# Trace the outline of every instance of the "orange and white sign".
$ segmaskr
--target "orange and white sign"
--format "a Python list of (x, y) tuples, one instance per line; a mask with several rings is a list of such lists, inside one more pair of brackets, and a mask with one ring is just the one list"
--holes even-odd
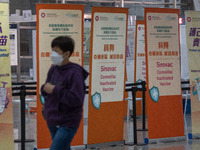
[(183, 119), (182, 100), (181, 85), (180, 64), (179, 29), (179, 9), (149, 8), (145, 8), (145, 39), (146, 43), (145, 48), (146, 52), (147, 82), (147, 106), (149, 139), (175, 137), (184, 135), (184, 126)]
[(126, 50), (127, 40), (127, 25), (128, 9), (124, 8), (114, 8), (96, 7), (92, 8), (91, 36), (90, 69), (89, 97), (88, 120), (88, 144), (105, 143), (105, 142), (122, 141), (123, 139), (124, 103), (125, 79)]
[[(47, 75), (47, 73), (52, 63), (50, 57), (51, 51), (52, 53), (51, 46), (51, 42), (55, 37), (60, 36), (69, 36), (74, 39), (75, 43), (75, 48), (74, 52), (70, 58), (70, 62), (71, 61), (80, 65), (83, 65), (83, 25), (84, 5), (79, 5), (57, 4), (36, 4), (37, 14), (37, 70), (38, 68), (37, 77), (38, 88), (37, 91), (38, 96), (37, 107), (37, 144), (38, 148), (46, 148), (50, 147), (51, 141), (50, 135), (46, 124), (43, 118), (41, 113), (42, 109), (42, 105), (41, 105), (39, 96), (40, 92), (40, 88), (43, 83), (44, 85)], [(83, 145), (83, 121), (82, 121), (71, 145)]]
[(96, 93), (96, 92), (101, 94), (101, 102), (121, 101), (123, 100), (124, 84), (125, 56), (126, 58), (125, 52), (126, 46), (125, 48), (126, 40), (126, 14), (120, 13), (107, 13), (97, 12), (94, 14), (93, 27), (96, 30), (93, 30), (93, 38), (92, 61), (92, 67), (91, 74), (92, 76), (91, 83), (92, 81), (91, 92), (92, 95)]

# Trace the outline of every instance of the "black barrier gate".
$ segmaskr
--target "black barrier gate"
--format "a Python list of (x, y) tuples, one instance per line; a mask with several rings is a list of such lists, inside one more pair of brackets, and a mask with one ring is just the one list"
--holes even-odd
[[(190, 91), (190, 86), (188, 87), (182, 87), (182, 91), (186, 91), (186, 90)], [(190, 84), (190, 82), (188, 81), (183, 81), (182, 80), (181, 85)]]
[[(142, 129), (136, 129), (139, 131), (147, 131), (145, 121), (146, 116), (145, 115), (146, 111), (145, 113), (145, 95), (146, 87), (146, 83), (147, 82), (143, 81), (139, 83), (132, 83), (126, 84), (126, 92), (132, 92), (132, 100), (133, 100), (135, 99), (136, 101), (136, 94), (133, 98), (133, 93), (137, 94), (135, 93), (138, 91), (142, 91)], [(140, 88), (136, 87), (138, 86), (143, 86)], [(132, 91), (131, 88), (127, 88), (130, 87), (132, 87)]]
[[(25, 115), (25, 99), (27, 95), (37, 95), (36, 89), (37, 89), (36, 85), (38, 84), (35, 82), (30, 82), (28, 83), (12, 83), (12, 96), (20, 96), (21, 112), (21, 139), (14, 140), (15, 143), (21, 143), (21, 150), (25, 150), (25, 142), (35, 142), (35, 140), (33, 139), (26, 139), (26, 132)], [(35, 90), (35, 92), (28, 92), (25, 90)], [(33, 86), (31, 87), (30, 85), (34, 85), (34, 88)], [(17, 91), (21, 90), (20, 91), (20, 92)]]
[[(149, 131), (146, 129), (146, 125), (145, 121), (146, 117), (145, 110), (145, 95), (146, 87), (146, 83), (147, 82), (143, 81), (139, 83), (134, 83), (126, 84), (126, 92), (131, 92), (132, 94), (132, 102), (133, 115), (130, 116), (133, 118), (133, 139), (134, 139), (133, 143), (126, 143), (124, 144), (130, 146), (137, 145), (145, 145), (145, 143), (142, 143), (138, 144), (137, 137), (137, 131)], [(142, 91), (142, 129), (137, 129), (137, 125), (136, 108), (136, 92), (138, 91)], [(142, 86), (142, 88), (137, 87), (139, 86)], [(128, 115), (127, 117), (129, 117)]]
[[(137, 131), (149, 131), (146, 129), (146, 125), (145, 120), (146, 120), (145, 107), (145, 97), (146, 87), (146, 83), (147, 82), (143, 81), (139, 83), (132, 83), (126, 84), (126, 92), (131, 92), (132, 94), (133, 111), (133, 115), (130, 116), (133, 118), (133, 135), (134, 139), (133, 143), (125, 143), (125, 145), (130, 145), (128, 146), (137, 145), (145, 145), (142, 143), (143, 144), (138, 144), (137, 137)], [(12, 83), (12, 96), (20, 96), (21, 110), (21, 139), (18, 139), (13, 142), (17, 143), (21, 143), (21, 150), (25, 150), (25, 142), (33, 142), (36, 140), (32, 139), (26, 139), (25, 135), (25, 99), (27, 95), (37, 95), (36, 88), (37, 82), (28, 82), (26, 83)], [(142, 129), (137, 129), (136, 107), (136, 92), (138, 91), (142, 91)], [(182, 90), (190, 90), (190, 87), (182, 87)], [(189, 84), (189, 81), (182, 81), (181, 84)], [(88, 94), (89, 87), (87, 85), (86, 90), (86, 94)], [(25, 90), (33, 90), (36, 92), (28, 92)], [(142, 86), (142, 88), (137, 87), (139, 86)], [(17, 91), (21, 90), (20, 91), (20, 92)]]

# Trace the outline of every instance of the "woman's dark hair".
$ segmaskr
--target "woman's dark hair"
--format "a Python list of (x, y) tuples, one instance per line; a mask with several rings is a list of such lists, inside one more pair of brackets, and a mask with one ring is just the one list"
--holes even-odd
[(59, 47), (63, 52), (63, 53), (67, 51), (70, 51), (70, 57), (71, 55), (74, 51), (74, 47), (75, 43), (73, 39), (67, 36), (58, 36), (60, 37), (56, 37), (55, 40), (54, 38), (51, 44), (51, 48), (55, 47)]

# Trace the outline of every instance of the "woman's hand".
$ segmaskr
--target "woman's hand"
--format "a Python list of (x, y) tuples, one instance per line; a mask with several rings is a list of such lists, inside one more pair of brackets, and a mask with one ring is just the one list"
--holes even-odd
[(51, 94), (52, 94), (54, 89), (55, 85), (50, 84), (52, 83), (47, 82), (44, 87), (43, 89), (46, 93)]

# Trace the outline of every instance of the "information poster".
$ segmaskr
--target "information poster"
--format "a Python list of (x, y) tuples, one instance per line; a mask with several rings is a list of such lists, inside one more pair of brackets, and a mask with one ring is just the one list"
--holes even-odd
[(136, 45), (135, 52), (135, 82), (139, 82), (146, 81), (146, 70), (145, 49), (145, 26), (144, 21), (136, 21), (136, 37), (135, 41)]
[(11, 66), (15, 66), (18, 65), (18, 60), (17, 45), (17, 24), (10, 24), (10, 31), (9, 29), (10, 33), (10, 52)]
[(126, 57), (126, 61), (127, 65), (129, 65), (134, 61), (135, 57), (135, 26), (128, 26), (127, 35), (127, 48)]
[(114, 8), (96, 7), (92, 7), (92, 17), (91, 40), (90, 67), (90, 81), (89, 102), (88, 125), (88, 144), (101, 143), (106, 142), (119, 141), (123, 141), (123, 136), (124, 104), (125, 76), (126, 53), (126, 49), (127, 41), (126, 43), (127, 31), (127, 23), (128, 9), (122, 8)]
[(84, 24), (84, 36), (83, 51), (83, 59), (84, 67), (86, 67), (86, 65), (89, 69), (90, 54), (90, 44), (91, 30), (91, 21), (85, 21)]
[(5, 150), (14, 150), (14, 145), (13, 126), (13, 115), (12, 98), (12, 94), (11, 75), (10, 54), (10, 49), (9, 28), (9, 3), (0, 3), (0, 31), (0, 130), (1, 128), (0, 137), (0, 149)]
[(94, 16), (95, 20), (93, 21), (95, 30), (93, 32), (93, 43), (92, 64), (92, 83), (91, 92), (93, 96), (96, 93), (100, 93), (101, 98), (101, 102), (122, 101), (123, 99), (124, 83), (125, 57), (125, 49), (124, 45), (126, 44), (126, 14), (118, 13), (120, 14), (110, 13), (95, 13)]
[[(38, 148), (46, 148), (50, 147), (51, 141), (50, 135), (46, 123), (41, 114), (42, 110), (42, 105), (39, 98), (40, 90), (41, 85), (44, 84), (47, 76), (47, 73), (52, 63), (50, 57), (52, 51), (51, 46), (51, 42), (55, 37), (60, 36), (69, 36), (74, 39), (75, 43), (75, 48), (74, 52), (70, 58), (70, 62), (71, 61), (78, 64), (83, 65), (83, 23), (84, 5), (79, 5), (57, 4), (36, 4), (37, 12), (37, 66), (38, 70), (37, 74), (38, 90), (37, 113), (38, 113), (37, 118), (37, 144)], [(78, 131), (71, 145), (83, 145), (83, 121), (82, 121)]]
[(145, 45), (147, 57), (146, 56), (147, 68), (147, 101), (148, 123), (149, 139), (164, 138), (182, 136), (184, 135), (184, 130), (183, 115), (182, 104), (181, 83), (180, 66), (179, 27), (179, 9), (173, 9), (145, 8), (145, 35), (146, 45)]
[(200, 54), (200, 42), (199, 44), (200, 38), (200, 12), (198, 11), (185, 11), (186, 34), (187, 40), (187, 47), (188, 61), (189, 71), (190, 83), (191, 103), (191, 108), (192, 128), (192, 133), (195, 134), (199, 134), (200, 132), (200, 86), (200, 60), (199, 62)]

